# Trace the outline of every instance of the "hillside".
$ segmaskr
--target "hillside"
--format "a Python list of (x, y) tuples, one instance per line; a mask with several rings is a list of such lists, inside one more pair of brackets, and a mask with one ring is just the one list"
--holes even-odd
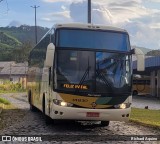
[(141, 47), (136, 46), (132, 46), (132, 48), (138, 48), (142, 50), (142, 51), (145, 55), (149, 52), (153, 50), (152, 49)]
[[(34, 26), (31, 26), (23, 25), (19, 27), (0, 27), (0, 49), (1, 53), (0, 54), (0, 61), (13, 61), (22, 62), (26, 60), (27, 60), (28, 55), (30, 50), (32, 49), (35, 44), (35, 30)], [(39, 41), (49, 29), (48, 28), (38, 27), (37, 28), (37, 40)]]
[[(0, 32), (3, 32), (13, 37), (14, 37), (20, 41), (21, 43), (28, 42), (28, 41), (32, 43), (33, 44), (35, 44), (35, 28), (34, 26), (22, 25), (19, 27), (0, 27)], [(37, 26), (37, 40), (39, 41), (42, 37), (49, 29), (47, 28)]]
[(147, 56), (160, 56), (160, 50), (153, 50), (149, 52), (148, 51)]
[(0, 55), (0, 61), (9, 60), (14, 60), (13, 56), (14, 58), (13, 52), (18, 49), (20, 49), (20, 48), (22, 45), (22, 43), (15, 38), (16, 37), (10, 36), (10, 35), (3, 32), (0, 32), (0, 52), (1, 50)]
[(1, 51), (3, 49), (10, 49), (19, 47), (22, 43), (19, 41), (14, 37), (10, 36), (10, 35), (3, 32), (0, 32), (0, 47)]

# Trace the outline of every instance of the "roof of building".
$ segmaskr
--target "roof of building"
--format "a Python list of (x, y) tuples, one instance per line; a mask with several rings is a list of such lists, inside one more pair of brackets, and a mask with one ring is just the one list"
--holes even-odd
[(145, 71), (141, 72), (138, 72), (137, 69), (137, 61), (134, 61), (133, 64), (133, 69), (134, 73), (139, 74), (150, 75), (150, 73), (151, 71), (160, 70), (160, 56), (156, 56), (152, 57), (146, 57), (145, 60)]
[(12, 61), (9, 61), (11, 62), (0, 62), (0, 68), (5, 68), (3, 67), (9, 66), (14, 63), (16, 62)]
[(27, 74), (28, 68), (28, 64), (26, 63), (22, 63), (8, 62), (0, 62), (0, 75), (11, 75), (9, 74), (16, 75), (23, 75)]

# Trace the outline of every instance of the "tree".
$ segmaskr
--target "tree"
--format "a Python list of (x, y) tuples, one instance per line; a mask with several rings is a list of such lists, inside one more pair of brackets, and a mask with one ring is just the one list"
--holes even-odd
[(153, 50), (149, 52), (145, 55), (150, 56), (160, 56), (160, 50)]
[(28, 60), (29, 53), (33, 46), (31, 42), (27, 41), (28, 42), (24, 42), (19, 48), (15, 49), (14, 49), (13, 53), (14, 57), (14, 61), (19, 62), (24, 62)]

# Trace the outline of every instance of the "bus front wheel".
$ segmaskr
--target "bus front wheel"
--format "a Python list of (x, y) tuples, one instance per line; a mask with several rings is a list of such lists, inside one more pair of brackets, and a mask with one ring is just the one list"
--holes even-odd
[(109, 126), (110, 121), (101, 121), (101, 126)]

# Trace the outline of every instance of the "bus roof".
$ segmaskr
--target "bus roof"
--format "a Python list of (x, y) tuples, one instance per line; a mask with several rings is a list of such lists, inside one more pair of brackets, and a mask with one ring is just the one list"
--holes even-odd
[(67, 23), (65, 24), (57, 24), (53, 27), (57, 28), (55, 29), (60, 28), (72, 28), (85, 29), (89, 29), (96, 30), (94, 29), (105, 30), (117, 31), (122, 32), (128, 32), (124, 29), (123, 29), (116, 27), (101, 25), (89, 24), (85, 23), (87, 24), (83, 23)]

